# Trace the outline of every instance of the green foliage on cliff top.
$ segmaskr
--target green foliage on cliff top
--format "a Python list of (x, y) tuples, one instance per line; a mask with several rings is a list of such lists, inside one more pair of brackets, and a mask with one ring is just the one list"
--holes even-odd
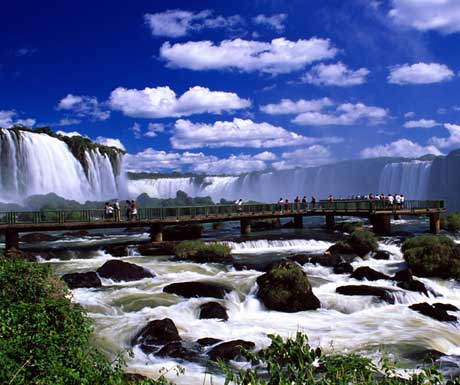
[(429, 234), (419, 236), (410, 238), (405, 241), (402, 246), (404, 257), (408, 265), (412, 270), (415, 275), (423, 277), (458, 278), (460, 278), (460, 246), (449, 238), (444, 236), (438, 236)]
[[(134, 383), (125, 377), (122, 369), (123, 361), (121, 357), (112, 364), (97, 350), (88, 343), (92, 329), (91, 322), (80, 306), (71, 301), (69, 292), (64, 283), (54, 276), (48, 266), (24, 261), (18, 258), (4, 258), (0, 255), (0, 383), (12, 385), (82, 385), (124, 385)], [(137, 384), (152, 385), (169, 383), (162, 378), (158, 381), (145, 379), (135, 382)]]
[(177, 257), (184, 259), (188, 259), (200, 262), (212, 261), (219, 262), (224, 262), (232, 260), (231, 253), (231, 248), (226, 245), (215, 243), (205, 243), (200, 241), (192, 240), (186, 240), (188, 241), (183, 241), (176, 245), (174, 250)]
[(442, 229), (443, 229), (450, 232), (455, 232), (460, 231), (460, 213), (452, 213), (441, 218), (441, 225)]

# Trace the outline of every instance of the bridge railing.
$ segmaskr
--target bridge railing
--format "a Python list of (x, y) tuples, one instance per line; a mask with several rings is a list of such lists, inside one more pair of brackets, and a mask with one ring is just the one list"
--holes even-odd
[[(237, 217), (241, 215), (262, 214), (291, 214), (311, 212), (319, 214), (329, 212), (371, 213), (377, 211), (386, 211), (397, 212), (401, 210), (419, 210), (444, 209), (444, 201), (412, 200), (405, 202), (403, 206), (389, 205), (387, 201), (371, 200), (337, 200), (332, 202), (326, 201), (320, 201), (315, 203), (263, 204), (223, 205), (174, 207), (139, 208), (136, 220), (141, 221), (174, 219), (215, 218)], [(87, 223), (93, 222), (114, 221), (113, 217), (109, 218), (105, 216), (103, 209), (93, 209), (81, 210), (49, 210), (14, 212), (0, 212), (0, 224), (57, 224), (82, 222)], [(123, 209), (121, 215), (121, 221), (128, 221)]]

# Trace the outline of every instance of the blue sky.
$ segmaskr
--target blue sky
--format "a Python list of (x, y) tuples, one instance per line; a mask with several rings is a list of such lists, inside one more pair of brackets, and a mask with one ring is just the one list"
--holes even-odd
[(0, 64), (0, 126), (6, 127), (19, 123), (30, 126), (50, 125), (56, 131), (84, 135), (103, 143), (122, 145), (128, 153), (128, 167), (133, 170), (160, 171), (186, 171), (235, 174), (272, 168), (308, 167), (340, 160), (381, 156), (417, 157), (427, 153), (444, 154), (460, 146), (460, 2), (456, 0), (407, 0), (291, 1), (267, 0), (222, 2), (210, 1), (80, 1), (71, 6), (68, 2), (19, 0), (2, 5)]

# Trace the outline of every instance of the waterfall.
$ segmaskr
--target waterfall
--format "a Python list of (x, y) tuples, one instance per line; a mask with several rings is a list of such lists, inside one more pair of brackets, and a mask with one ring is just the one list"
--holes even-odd
[(432, 161), (421, 161), (415, 160), (413, 161), (387, 164), (384, 168), (380, 178), (379, 189), (378, 191), (385, 194), (392, 193), (402, 193), (409, 199), (427, 199), (429, 193), (428, 188)]
[(7, 202), (19, 202), (31, 195), (53, 193), (65, 198), (83, 202), (87, 200), (98, 200), (114, 198), (123, 191), (122, 178), (122, 158), (118, 160), (118, 174), (114, 171), (108, 156), (100, 153), (98, 149), (94, 150), (89, 150), (84, 154), (88, 164), (88, 176), (81, 164), (74, 156), (65, 142), (46, 134), (23, 131), (17, 132), (5, 129), (0, 129), (0, 201)]

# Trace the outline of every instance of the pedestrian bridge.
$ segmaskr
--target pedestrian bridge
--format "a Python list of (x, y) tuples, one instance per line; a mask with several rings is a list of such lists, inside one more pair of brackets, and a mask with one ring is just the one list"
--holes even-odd
[(28, 232), (113, 228), (151, 227), (151, 242), (162, 242), (162, 226), (182, 224), (205, 223), (228, 221), (240, 221), (242, 235), (251, 232), (251, 221), (272, 218), (282, 218), (289, 217), (293, 218), (294, 227), (299, 228), (303, 227), (303, 216), (325, 216), (326, 227), (332, 229), (335, 223), (335, 216), (343, 217), (347, 216), (368, 218), (376, 233), (384, 235), (391, 233), (391, 217), (406, 216), (428, 216), (430, 220), (430, 231), (437, 234), (440, 230), (440, 221), (439, 214), (445, 211), (444, 200), (414, 200), (406, 201), (403, 206), (389, 205), (387, 201), (371, 200), (338, 200), (333, 202), (321, 201), (316, 203), (298, 204), (261, 204), (223, 205), (147, 208), (139, 208), (136, 220), (122, 220), (118, 221), (104, 217), (104, 210), (100, 209), (84, 210), (55, 210), (0, 212), (0, 233), (5, 234), (5, 249), (19, 248), (19, 233)]

